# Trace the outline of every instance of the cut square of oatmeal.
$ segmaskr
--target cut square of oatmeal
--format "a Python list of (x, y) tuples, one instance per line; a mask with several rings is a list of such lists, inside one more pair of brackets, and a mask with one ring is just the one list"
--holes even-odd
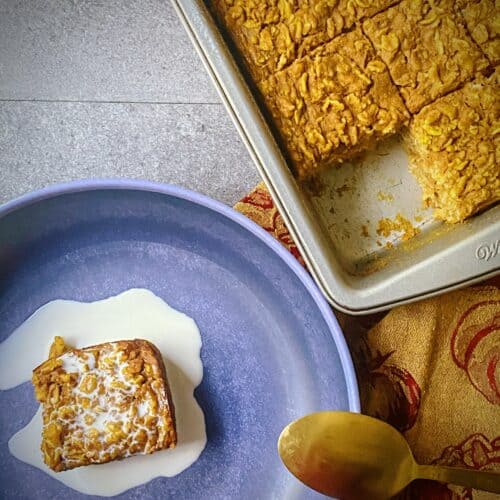
[(363, 30), (373, 44), (376, 51), (387, 65), (393, 81), (399, 89), (410, 112), (415, 114), (425, 105), (461, 86), (478, 72), (486, 69), (489, 65), (488, 61), (468, 34), (461, 17), (454, 10), (454, 0), (403, 0), (401, 3), (363, 22)]
[(253, 78), (258, 82), (291, 64), (294, 60), (303, 56), (315, 48), (331, 40), (340, 34), (352, 28), (357, 21), (373, 15), (400, 0), (280, 0), (276, 1), (268, 0), (261, 1), (253, 0), (214, 0), (213, 4), (215, 11), (224, 24), (245, 60)]
[(155, 346), (145, 340), (132, 340), (111, 342), (81, 349), (70, 349), (60, 337), (56, 337), (48, 360), (33, 370), (32, 380), (37, 398), (43, 406), (43, 427), (41, 448), (45, 463), (56, 472), (62, 471), (85, 465), (103, 463), (137, 454), (148, 454), (162, 449), (175, 447), (177, 441), (174, 408), (161, 355)]
[(435, 217), (452, 223), (459, 222), (500, 199), (500, 104), (498, 98), (500, 87), (500, 70), (497, 70), (490, 78), (480, 76), (460, 89), (423, 108), (413, 119), (405, 138), (412, 164), (412, 171), (421, 185), (425, 204), (435, 209)]
[(392, 83), (385, 64), (376, 56), (370, 43), (359, 29), (340, 36), (319, 48), (309, 55), (293, 63), (289, 68), (277, 73), (262, 83), (260, 88), (293, 163), (296, 174), (301, 178), (306, 178), (322, 168), (351, 158), (374, 145), (375, 141), (394, 133), (405, 123), (409, 115), (396, 88)]
[(500, 0), (464, 0), (457, 5), (457, 10), (462, 14), (468, 30), (472, 37), (488, 58), (492, 64), (497, 65), (500, 61)]

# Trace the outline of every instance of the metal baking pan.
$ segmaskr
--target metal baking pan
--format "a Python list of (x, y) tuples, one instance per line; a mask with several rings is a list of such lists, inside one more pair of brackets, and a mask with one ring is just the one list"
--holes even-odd
[[(199, 0), (173, 0), (174, 5), (215, 85), (307, 264), (309, 269), (331, 304), (342, 311), (352, 314), (363, 314), (380, 311), (481, 281), (498, 273), (500, 264), (500, 206), (493, 207), (464, 224), (448, 225), (434, 221), (430, 211), (422, 210), (420, 188), (408, 169), (408, 160), (398, 138), (390, 139), (356, 162), (331, 169), (319, 177), (312, 186), (301, 185), (294, 178), (251, 89), (245, 78), (240, 62), (203, 1)], [(419, 233), (405, 242), (404, 233), (393, 232), (384, 237), (379, 221), (385, 218), (393, 220), (401, 214)]]

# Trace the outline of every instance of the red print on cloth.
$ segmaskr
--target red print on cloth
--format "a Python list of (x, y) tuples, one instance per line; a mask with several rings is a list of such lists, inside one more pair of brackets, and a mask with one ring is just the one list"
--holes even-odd
[(365, 338), (360, 338), (361, 342), (355, 347), (356, 352), (358, 376), (360, 387), (363, 412), (388, 423), (402, 432), (407, 431), (414, 426), (420, 408), (421, 398), (421, 389), (413, 376), (407, 369), (388, 362), (394, 351), (384, 354), (377, 351), (373, 352)]
[(454, 362), (465, 371), (472, 385), (492, 404), (500, 405), (500, 301), (494, 300), (490, 300), (473, 304), (460, 318), (452, 333), (451, 340), (451, 351)]
[[(432, 465), (441, 465), (455, 467), (467, 468), (479, 470), (492, 470), (495, 464), (500, 463), (500, 437), (490, 440), (482, 434), (478, 433), (471, 435), (462, 442), (457, 445), (453, 445), (446, 447), (438, 458), (432, 461)], [(420, 500), (473, 500), (473, 490), (469, 488), (457, 486), (441, 484), (433, 481), (419, 480), (412, 483), (401, 497), (405, 499)]]
[(431, 463), (435, 464), (469, 468), (479, 470), (490, 470), (494, 464), (500, 463), (500, 436), (490, 440), (484, 435), (480, 433), (476, 433), (471, 435), (462, 442), (454, 446), (449, 446), (444, 449), (440, 457)]
[(398, 500), (473, 500), (472, 488), (458, 487), (444, 484), (428, 480), (418, 480), (411, 483), (407, 489), (398, 497)]
[[(403, 368), (393, 365), (383, 365), (371, 373), (371, 382), (375, 388), (379, 387), (380, 406), (381, 414), (378, 416), (402, 432), (409, 430), (415, 423), (420, 405), (421, 390), (417, 383), (409, 371)], [(386, 395), (390, 396), (384, 401)], [(391, 388), (387, 387), (390, 384)]]
[(257, 188), (242, 199), (241, 202), (250, 204), (251, 205), (265, 209), (270, 209), (274, 207), (272, 199), (269, 193), (265, 189), (261, 189)]
[(250, 210), (245, 209), (244, 213), (251, 218), (284, 245), (301, 264), (305, 265), (304, 261), (285, 224), (282, 217), (274, 205), (273, 201), (269, 193), (264, 187), (259, 185), (255, 190), (241, 200), (241, 203), (252, 206), (254, 210)]

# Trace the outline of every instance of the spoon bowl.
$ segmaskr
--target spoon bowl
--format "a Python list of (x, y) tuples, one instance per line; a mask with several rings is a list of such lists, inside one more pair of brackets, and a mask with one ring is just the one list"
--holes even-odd
[(344, 499), (370, 498), (379, 499), (392, 497), (413, 480), (419, 478), (433, 479), (496, 492), (500, 492), (500, 474), (496, 473), (437, 466), (421, 466), (416, 463), (406, 440), (395, 428), (377, 419), (359, 414), (346, 412), (325, 411), (308, 415), (289, 424), (281, 433), (278, 443), (278, 451), (288, 470), (305, 484), (323, 494)]
[(303, 482), (321, 493), (341, 498), (386, 498), (395, 494), (405, 486), (416, 465), (406, 440), (390, 426), (376, 419), (346, 412), (323, 412), (309, 415), (292, 423), (284, 429), (279, 439), (278, 447), (281, 458), (290, 472)]

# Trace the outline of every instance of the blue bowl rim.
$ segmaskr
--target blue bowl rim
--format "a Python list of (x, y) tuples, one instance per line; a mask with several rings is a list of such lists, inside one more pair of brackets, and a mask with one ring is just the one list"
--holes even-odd
[(338, 351), (346, 382), (349, 411), (360, 413), (360, 402), (358, 385), (351, 356), (344, 335), (330, 306), (309, 274), (286, 248), (257, 224), (231, 207), (200, 193), (172, 184), (165, 184), (146, 180), (124, 179), (93, 179), (91, 180), (80, 180), (56, 184), (31, 192), (0, 205), (0, 219), (13, 212), (45, 200), (68, 194), (88, 191), (107, 190), (133, 190), (157, 193), (182, 199), (216, 212), (226, 217), (248, 231), (259, 239), (285, 262), (300, 280), (313, 298), (329, 328)]

